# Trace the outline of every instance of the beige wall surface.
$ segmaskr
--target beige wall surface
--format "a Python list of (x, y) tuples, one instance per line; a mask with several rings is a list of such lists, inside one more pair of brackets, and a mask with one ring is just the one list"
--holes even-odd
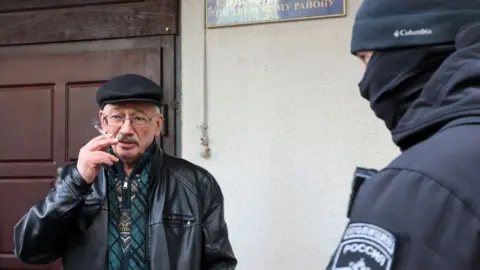
[[(204, 29), (204, 0), (182, 0), (181, 22), (182, 156), (208, 169), (217, 179), (225, 195), (226, 217), (234, 250), (239, 260), (239, 270), (312, 270), (323, 269), (337, 243), (347, 221), (345, 216), (353, 171), (358, 166), (380, 168), (388, 163), (398, 153), (383, 123), (376, 119), (367, 102), (360, 97), (357, 85), (362, 75), (362, 64), (349, 53), (349, 47), (353, 17), (360, 1), (354, 0), (348, 1), (347, 17), (212, 29)], [(212, 154), (210, 159), (201, 158), (201, 126), (205, 110), (208, 114), (209, 137)], [(204, 106), (205, 91), (208, 107)]]

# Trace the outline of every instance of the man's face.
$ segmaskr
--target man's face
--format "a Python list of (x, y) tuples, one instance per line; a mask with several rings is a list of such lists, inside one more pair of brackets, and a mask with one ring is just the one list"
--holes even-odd
[(117, 138), (120, 142), (112, 146), (113, 151), (124, 163), (133, 163), (141, 156), (154, 140), (155, 136), (159, 136), (161, 131), (163, 120), (163, 116), (159, 114), (158, 107), (150, 103), (137, 102), (133, 103), (107, 104), (99, 113), (100, 120), (103, 128), (109, 135)]
[(362, 62), (364, 66), (364, 71), (365, 71), (368, 64), (373, 54), (373, 51), (365, 51), (361, 52), (358, 52), (356, 55)]

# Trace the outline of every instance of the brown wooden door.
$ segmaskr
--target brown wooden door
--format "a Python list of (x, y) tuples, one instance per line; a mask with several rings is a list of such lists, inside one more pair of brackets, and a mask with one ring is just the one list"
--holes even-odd
[[(174, 37), (150, 38), (148, 42), (133, 42), (126, 40), (99, 42), (86, 43), (80, 46), (58, 45), (39, 46), (32, 47), (33, 52), (29, 53), (29, 49), (4, 49), (0, 59), (0, 197), (0, 269), (20, 269), (30, 267), (21, 263), (12, 255), (14, 225), (26, 212), (33, 205), (46, 196), (53, 184), (59, 167), (63, 166), (67, 161), (75, 160), (81, 146), (98, 134), (92, 127), (92, 121), (97, 118), (98, 110), (95, 100), (95, 93), (100, 83), (114, 76), (127, 73), (135, 73), (145, 75), (165, 87), (166, 103), (174, 102)], [(168, 153), (175, 154), (174, 133), (174, 122), (175, 108), (171, 106), (165, 108), (168, 114), (166, 134), (161, 138), (161, 143)], [(88, 52), (75, 52), (79, 48), (86, 50), (90, 47)], [(58, 269), (51, 265), (42, 267), (48, 269)], [(15, 56), (15, 52), (23, 56)]]

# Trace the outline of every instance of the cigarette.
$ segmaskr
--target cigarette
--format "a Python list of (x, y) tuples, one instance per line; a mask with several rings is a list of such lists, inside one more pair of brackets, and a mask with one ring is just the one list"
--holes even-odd
[(110, 138), (110, 136), (106, 135), (108, 134), (104, 132), (98, 125), (94, 125), (94, 128), (101, 134), (108, 138)]

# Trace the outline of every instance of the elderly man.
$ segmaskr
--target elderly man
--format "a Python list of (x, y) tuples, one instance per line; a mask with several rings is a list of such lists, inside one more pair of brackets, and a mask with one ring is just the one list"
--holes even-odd
[(14, 247), (16, 256), (23, 262), (31, 264), (45, 264), (61, 258), (65, 270), (142, 269), (160, 270), (235, 269), (237, 261), (232, 250), (224, 217), (223, 195), (214, 177), (204, 169), (182, 159), (169, 156), (160, 149), (154, 138), (160, 135), (163, 119), (159, 108), (163, 99), (162, 89), (152, 81), (139, 75), (127, 74), (112, 79), (101, 86), (97, 93), (97, 102), (101, 109), (99, 116), (103, 130), (107, 134), (94, 138), (81, 148), (77, 162), (66, 166), (60, 173), (57, 183), (44, 200), (33, 206), (27, 214), (19, 221), (14, 230)]

